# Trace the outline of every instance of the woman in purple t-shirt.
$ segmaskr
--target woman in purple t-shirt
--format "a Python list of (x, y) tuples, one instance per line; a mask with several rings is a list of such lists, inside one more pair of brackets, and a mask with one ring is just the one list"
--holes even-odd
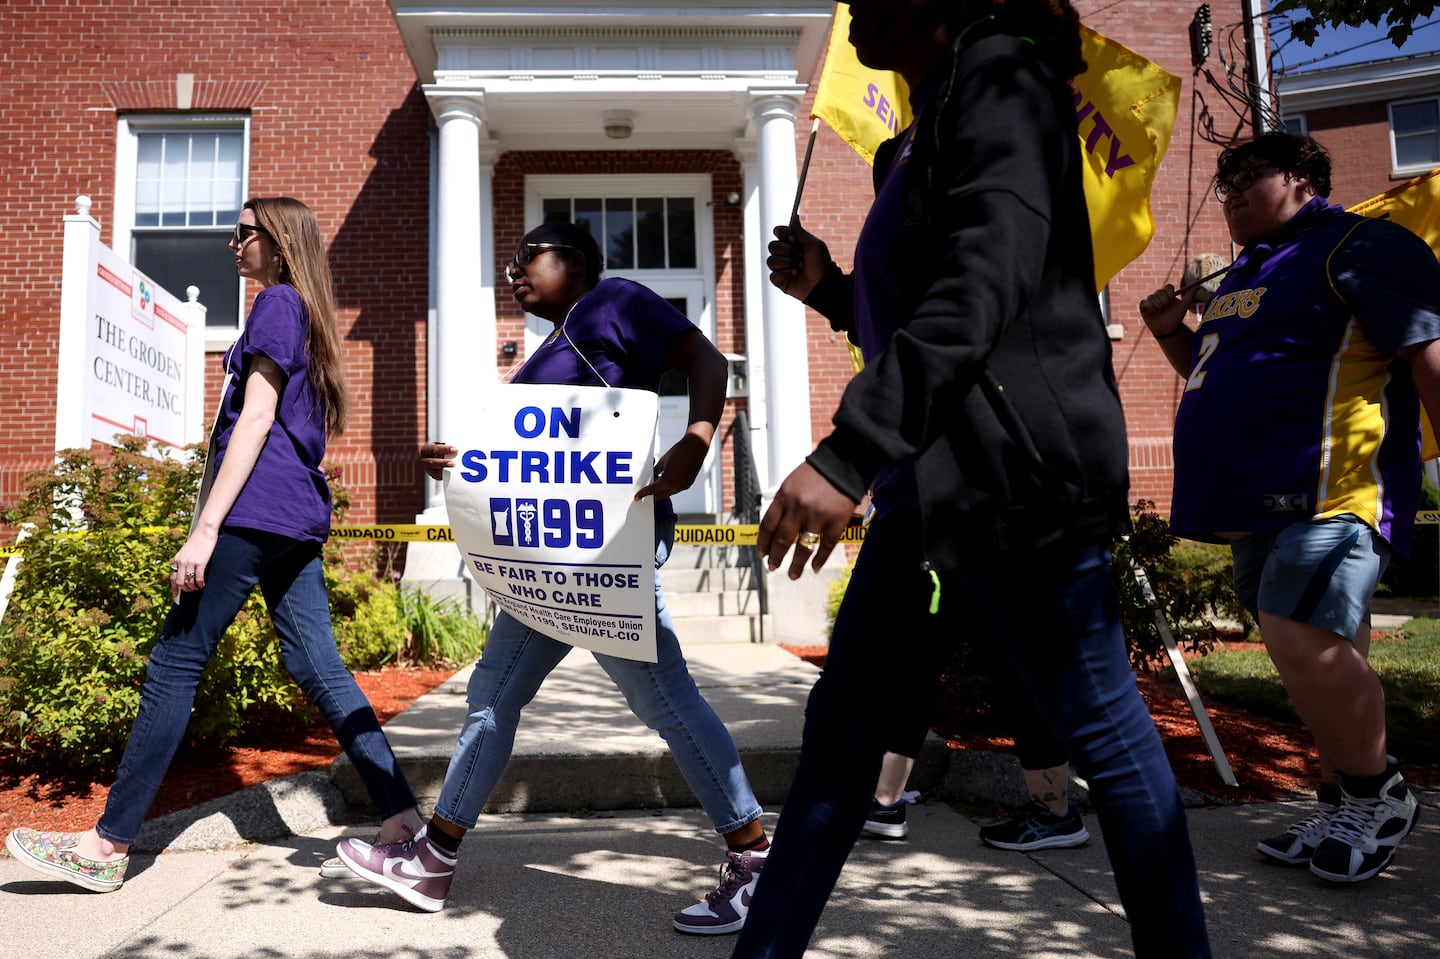
[[(513, 382), (605, 386), (656, 390), (663, 372), (673, 369), (689, 378), (690, 398), (688, 430), (655, 464), (655, 481), (638, 491), (635, 498), (655, 497), (657, 565), (664, 562), (673, 539), (674, 514), (667, 498), (693, 484), (714, 435), (723, 406), (727, 363), (712, 343), (679, 311), (641, 284), (618, 278), (600, 279), (601, 259), (596, 241), (585, 228), (569, 223), (547, 223), (527, 233), (507, 271), (514, 297), (526, 311), (554, 323), (555, 330), (527, 358)], [(336, 850), (354, 872), (429, 912), (441, 910), (448, 894), (462, 836), (474, 826), (509, 759), (521, 711), (572, 647), (528, 627), (500, 610), (468, 685), (468, 715), (458, 738), (435, 811), (424, 832), (403, 843), (378, 846), (347, 838)], [(675, 914), (672, 925), (681, 932), (710, 935), (736, 932), (742, 925), (769, 847), (760, 820), (762, 811), (744, 771), (732, 737), (699, 692), (687, 666), (657, 579), (655, 589), (658, 663), (647, 663), (595, 653), (595, 657), (620, 689), (635, 715), (663, 736), (684, 776), (727, 845), (727, 858), (720, 884), (699, 902)], [(420, 451), (422, 466), (437, 480), (458, 452), (443, 443), (427, 443)]]
[(413, 795), (369, 703), (342, 662), (333, 638), (320, 552), (329, 532), (330, 492), (320, 465), (328, 434), (342, 430), (347, 407), (331, 278), (314, 212), (297, 200), (282, 197), (247, 201), (229, 243), (239, 274), (262, 284), (242, 334), (225, 356), (227, 381), (213, 437), (213, 453), (191, 531), (169, 568), (175, 601), (152, 650), (140, 705), (104, 814), (93, 829), (77, 834), (15, 830), (6, 844), (19, 861), (43, 873), (100, 892), (114, 891), (123, 884), (129, 849), (183, 737), (199, 680), (223, 635), (258, 582), (280, 641), (284, 667), (325, 717), (383, 817), (379, 841), (406, 839), (422, 826)]

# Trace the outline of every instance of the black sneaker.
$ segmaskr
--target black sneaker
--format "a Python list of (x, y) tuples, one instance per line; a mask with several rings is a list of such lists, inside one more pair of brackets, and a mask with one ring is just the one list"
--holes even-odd
[(1068, 848), (1082, 845), (1088, 841), (1089, 835), (1078, 812), (1072, 803), (1064, 816), (1054, 816), (1043, 803), (1032, 801), (1017, 815), (1005, 822), (982, 828), (979, 834), (982, 841), (990, 846), (1006, 850), (1027, 851), (1049, 848)]
[(1359, 882), (1374, 877), (1392, 863), (1397, 845), (1414, 827), (1418, 813), (1418, 803), (1398, 770), (1392, 765), (1386, 770), (1389, 774), (1376, 796), (1354, 795), (1344, 774), (1337, 772), (1342, 794), (1341, 808), (1331, 819), (1326, 837), (1320, 842), (1310, 862), (1310, 871), (1318, 877), (1337, 883)]
[(1341, 793), (1338, 785), (1327, 783), (1318, 783), (1316, 788), (1317, 798), (1317, 810), (1308, 817), (1291, 825), (1281, 834), (1260, 840), (1257, 844), (1257, 851), (1272, 860), (1291, 865), (1304, 865), (1310, 862), (1316, 849), (1327, 834), (1330, 822), (1341, 806)]
[(910, 802), (904, 797), (892, 806), (882, 804), (872, 797), (867, 818), (862, 828), (863, 833), (885, 838), (904, 838), (908, 833), (908, 825), (906, 821), (906, 808)]

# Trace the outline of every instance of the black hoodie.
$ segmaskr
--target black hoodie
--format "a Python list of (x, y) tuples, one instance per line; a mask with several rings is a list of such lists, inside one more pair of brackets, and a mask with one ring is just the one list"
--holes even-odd
[[(1037, 55), (1034, 46), (983, 21), (963, 32), (940, 64), (937, 92), (917, 123), (899, 245), (905, 272), (899, 278), (903, 321), (887, 348), (850, 382), (834, 417), (834, 430), (807, 460), (836, 487), (858, 501), (882, 466), (914, 469), (928, 561), (943, 570), (995, 552), (1106, 542), (1128, 529), (1128, 448), (1109, 342), (1094, 287), (1091, 236), (1082, 186), (1080, 148), (1072, 90)], [(853, 329), (853, 280), (834, 267), (806, 301), (841, 330)], [(902, 140), (898, 137), (883, 145), (874, 162), (877, 189)]]

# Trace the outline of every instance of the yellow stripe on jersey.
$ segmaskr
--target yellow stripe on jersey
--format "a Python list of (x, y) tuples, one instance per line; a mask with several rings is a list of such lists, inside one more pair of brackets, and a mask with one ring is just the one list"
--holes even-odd
[[(1379, 464), (1379, 452), (1390, 422), (1385, 391), (1390, 382), (1388, 367), (1392, 358), (1379, 349), (1352, 315), (1331, 366), (1329, 387), (1326, 403), (1319, 488), (1317, 492), (1317, 520), (1351, 512), (1378, 531), (1384, 500), (1384, 479)], [(1352, 464), (1348, 471), (1337, 473), (1332, 470), (1334, 464)]]

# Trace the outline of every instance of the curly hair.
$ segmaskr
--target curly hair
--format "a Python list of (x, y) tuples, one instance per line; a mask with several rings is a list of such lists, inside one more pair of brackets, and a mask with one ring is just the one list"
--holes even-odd
[(1230, 179), (1248, 160), (1259, 159), (1290, 175), (1307, 178), (1318, 196), (1328, 198), (1331, 191), (1331, 161), (1328, 152), (1310, 136), (1272, 131), (1226, 149), (1218, 156), (1214, 184)]

